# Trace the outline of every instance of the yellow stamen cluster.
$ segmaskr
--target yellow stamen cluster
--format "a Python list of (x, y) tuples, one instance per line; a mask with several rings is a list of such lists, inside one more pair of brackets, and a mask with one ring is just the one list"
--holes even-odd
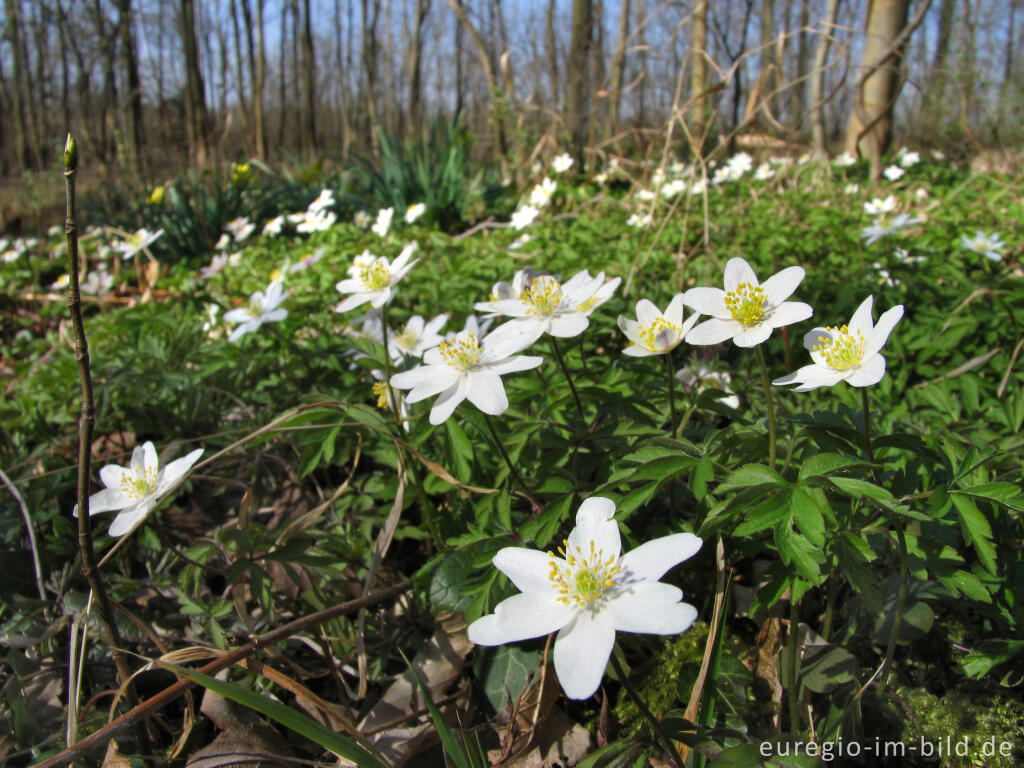
[(658, 317), (650, 325), (640, 330), (639, 335), (643, 341), (648, 350), (655, 352), (661, 351), (669, 341), (674, 340), (678, 337), (680, 327), (672, 323), (664, 317)]
[(119, 483), (121, 492), (131, 499), (142, 499), (155, 491), (157, 480), (157, 471), (156, 467), (144, 468), (135, 468), (123, 474)]
[(446, 364), (461, 371), (468, 371), (474, 368), (478, 364), (482, 354), (482, 350), (476, 336), (472, 331), (468, 331), (465, 338), (461, 340), (457, 338), (450, 341), (444, 341), (437, 347)]
[(254, 296), (250, 298), (249, 305), (249, 311), (254, 316), (260, 315), (263, 310), (263, 298), (259, 296)]
[(553, 553), (549, 552), (550, 561), (549, 580), (558, 594), (557, 600), (567, 605), (575, 605), (579, 607), (589, 607), (601, 599), (606, 591), (614, 587), (616, 576), (622, 568), (616, 564), (617, 556), (613, 554), (605, 558), (602, 550), (596, 550), (594, 541), (590, 541), (589, 550), (585, 552), (578, 546), (571, 552), (567, 552), (568, 540), (564, 540), (558, 551), (564, 558), (564, 565)]
[(756, 325), (764, 318), (766, 301), (764, 289), (759, 286), (753, 286), (745, 282), (738, 285), (735, 290), (727, 293), (724, 300), (727, 307), (734, 318), (747, 328)]
[(358, 265), (359, 271), (359, 277), (366, 289), (372, 291), (377, 291), (388, 287), (391, 282), (391, 274), (387, 258), (380, 257), (369, 263)]
[(373, 394), (377, 397), (376, 406), (381, 409), (390, 409), (390, 388), (388, 383), (384, 381), (373, 383), (372, 388)]
[(528, 305), (527, 312), (532, 315), (545, 316), (551, 315), (561, 306), (563, 299), (561, 288), (557, 280), (551, 276), (543, 275), (534, 279), (521, 295), (521, 300)]
[(849, 332), (847, 325), (828, 328), (829, 336), (822, 335), (818, 337), (818, 343), (813, 346), (813, 350), (821, 354), (828, 366), (839, 371), (847, 370), (861, 364), (864, 355), (865, 339), (862, 331), (858, 330), (855, 336)]
[(404, 350), (411, 351), (415, 346), (419, 338), (417, 333), (413, 330), (405, 326), (400, 334), (395, 335), (395, 342), (398, 347)]

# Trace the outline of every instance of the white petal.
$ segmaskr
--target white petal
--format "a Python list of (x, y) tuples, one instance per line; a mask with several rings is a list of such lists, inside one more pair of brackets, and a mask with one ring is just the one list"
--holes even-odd
[(633, 344), (623, 349), (623, 354), (634, 357), (646, 357), (655, 356), (662, 353), (651, 351), (644, 346)]
[(793, 391), (800, 392), (806, 392), (824, 386), (833, 386), (846, 378), (850, 375), (850, 371), (837, 371), (830, 368), (815, 365), (811, 365), (800, 369), (796, 372), (798, 376), (799, 386)]
[(552, 318), (548, 332), (550, 335), (561, 338), (570, 338), (581, 334), (589, 325), (589, 320), (587, 316), (578, 312), (570, 312)]
[(552, 582), (548, 578), (552, 557), (547, 553), (520, 547), (506, 547), (497, 552), (492, 561), (494, 566), (504, 573), (522, 593), (541, 593), (550, 597), (553, 590)]
[[(89, 510), (90, 516), (104, 512), (123, 509), (134, 504), (134, 500), (125, 495), (118, 487), (108, 487), (89, 497)], [(78, 505), (76, 504), (73, 511), (73, 515), (77, 517), (78, 509)]]
[(872, 308), (873, 296), (868, 296), (855, 311), (848, 325), (849, 330), (855, 337), (859, 331), (864, 334), (867, 339), (873, 327), (872, 314)]
[(489, 364), (488, 368), (498, 374), (502, 375), (529, 370), (537, 367), (543, 363), (544, 358), (537, 356), (515, 356)]
[(139, 471), (154, 470), (158, 470), (158, 456), (152, 441), (148, 441), (141, 446), (136, 446), (133, 452), (131, 462), (131, 469), (133, 473), (137, 475)]
[[(432, 407), (429, 418), (430, 423), (435, 426), (442, 423), (448, 419), (457, 407), (466, 397), (466, 381), (465, 377), (460, 376), (455, 384), (441, 394)], [(411, 401), (411, 395), (406, 399)]]
[(251, 321), (253, 318), (252, 314), (248, 308), (239, 308), (226, 312), (223, 316), (223, 321), (231, 323), (241, 323)]
[(610, 499), (603, 497), (591, 497), (583, 501), (577, 513), (576, 525), (567, 538), (568, 544), (567, 553), (571, 553), (578, 549), (585, 555), (589, 554), (592, 542), (596, 551), (601, 551), (603, 558), (618, 557), (621, 550), (621, 542), (618, 524), (614, 521), (615, 505)]
[(867, 337), (864, 354), (866, 358), (876, 355), (884, 346), (892, 330), (902, 317), (904, 313), (904, 305), (898, 305), (883, 313), (878, 322)]
[(159, 476), (156, 493), (162, 495), (175, 487), (188, 472), (203, 453), (203, 449), (197, 449), (185, 456), (168, 463), (161, 472)]
[(880, 381), (884, 376), (886, 368), (886, 362), (884, 357), (880, 354), (876, 354), (852, 372), (846, 379), (849, 384), (856, 387), (862, 387), (874, 385)]
[[(450, 366), (421, 366), (425, 371), (416, 374), (421, 377), (427, 370), (434, 373), (429, 379), (421, 380), (412, 387), (412, 391), (406, 396), (406, 402), (415, 403), (442, 393), (448, 390), (455, 390), (464, 379), (464, 375)], [(405, 377), (417, 372), (419, 368), (412, 371), (394, 374), (389, 382), (398, 389), (407, 389), (407, 381)]]
[(355, 278), (348, 278), (338, 282), (335, 287), (338, 292), (348, 294), (363, 292), (364, 285), (361, 279)]
[(681, 325), (683, 321), (684, 311), (684, 294), (680, 294), (675, 295), (666, 309), (664, 315), (668, 321), (676, 325)]
[(338, 313), (343, 313), (355, 308), (371, 300), (371, 294), (363, 292), (352, 294), (344, 300), (333, 310)]
[(719, 288), (709, 287), (697, 287), (687, 290), (683, 295), (683, 303), (698, 313), (728, 320), (732, 316), (724, 301), (725, 292)]
[(742, 327), (736, 320), (713, 318), (696, 325), (686, 336), (685, 341), (690, 345), (712, 345), (720, 343), (732, 338), (737, 331)]
[(802, 302), (785, 302), (775, 308), (767, 319), (768, 324), (772, 327), (778, 328), (805, 320), (813, 315), (813, 310), (811, 306)]
[(821, 344), (831, 341), (832, 337), (832, 333), (826, 328), (822, 327), (817, 327), (805, 334), (803, 343), (805, 347), (809, 352), (815, 364), (824, 367), (829, 367), (820, 351), (815, 349), (815, 346)]
[(509, 356), (530, 346), (542, 336), (545, 330), (546, 323), (529, 318), (523, 318), (507, 322), (497, 328), (488, 335), (483, 342), (485, 350), (496, 356)]
[(535, 593), (523, 593), (511, 597), (496, 605), (494, 613), (483, 617), (472, 623), (468, 629), (468, 636), (471, 642), (487, 646), (498, 645), (543, 636), (562, 628), (572, 620), (574, 610), (563, 603), (556, 601), (554, 597), (542, 598)]
[(798, 266), (791, 266), (780, 271), (766, 280), (762, 286), (764, 290), (767, 303), (771, 306), (779, 305), (795, 292), (805, 275), (804, 269)]
[(572, 623), (560, 629), (554, 645), (554, 665), (559, 682), (568, 697), (574, 699), (585, 699), (594, 694), (599, 687), (614, 645), (615, 631), (601, 620), (600, 616), (588, 611), (579, 611)]
[(119, 488), (124, 480), (131, 480), (131, 475), (130, 470), (117, 465), (106, 465), (100, 470), (99, 475), (106, 488)]
[(602, 609), (602, 619), (615, 630), (637, 633), (660, 634), (675, 634), (688, 630), (698, 615), (696, 607), (680, 602), (683, 593), (676, 587), (656, 582), (645, 582), (624, 588), (609, 599)]
[(508, 400), (500, 376), (492, 370), (483, 369), (473, 371), (466, 374), (466, 396), (472, 404), (485, 413), (491, 415), (501, 415), (508, 407)]
[(156, 499), (148, 498), (143, 500), (136, 506), (126, 509), (115, 517), (110, 526), (107, 534), (114, 537), (122, 536), (129, 532), (140, 523), (152, 512), (156, 505)]
[(756, 346), (767, 340), (770, 336), (773, 329), (771, 325), (767, 322), (761, 322), (758, 325), (748, 328), (742, 326), (734, 333), (733, 338), (735, 344), (740, 347), (747, 348)]
[(283, 308), (279, 308), (263, 314), (261, 318), (263, 322), (277, 322), (285, 319), (288, 315), (288, 310)]
[(673, 566), (693, 556), (700, 548), (703, 541), (692, 533), (679, 533), (651, 540), (623, 555), (619, 562), (626, 577), (631, 581), (656, 581)]
[(660, 310), (650, 301), (646, 299), (642, 299), (636, 303), (636, 313), (638, 325), (643, 326), (649, 325), (655, 320), (661, 316)]
[(754, 287), (759, 285), (758, 279), (749, 264), (744, 258), (736, 257), (729, 260), (726, 264), (724, 272), (724, 286), (726, 292), (733, 292), (741, 283), (747, 283)]

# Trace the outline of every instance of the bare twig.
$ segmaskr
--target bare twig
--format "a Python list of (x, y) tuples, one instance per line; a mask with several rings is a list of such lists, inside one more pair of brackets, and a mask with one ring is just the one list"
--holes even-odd
[[(199, 670), (202, 674), (212, 675), (250, 656), (259, 649), (270, 646), (300, 632), (345, 614), (351, 613), (364, 607), (377, 604), (402, 593), (410, 588), (411, 582), (406, 580), (367, 596), (336, 605), (319, 612), (295, 620), (279, 628), (254, 638), (244, 645), (225, 653)], [(189, 680), (180, 680), (92, 734), (46, 760), (35, 765), (34, 768), (59, 768), (70, 764), (122, 734), (133, 726), (149, 717), (195, 685)]]
[(66, 195), (66, 215), (65, 228), (69, 266), (68, 305), (74, 329), (76, 359), (81, 380), (82, 400), (79, 427), (77, 495), (78, 509), (78, 539), (84, 573), (96, 602), (108, 645), (121, 682), (127, 681), (131, 676), (126, 660), (121, 650), (121, 640), (95, 559), (89, 513), (89, 489), (91, 469), (91, 450), (95, 413), (88, 347), (81, 307), (79, 276), (78, 232), (75, 203), (75, 175), (78, 164), (77, 148), (74, 138), (68, 133), (64, 154), (64, 168)]
[(45, 591), (40, 558), (32, 520), (26, 502), (14, 484), (0, 468), (0, 479), (8, 489), (19, 505), (25, 522), (33, 558), (33, 563), (37, 588), (40, 599), (45, 601), (47, 597)]

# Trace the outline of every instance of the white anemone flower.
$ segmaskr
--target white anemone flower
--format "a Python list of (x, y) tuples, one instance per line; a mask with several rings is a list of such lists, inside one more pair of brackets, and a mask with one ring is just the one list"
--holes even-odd
[(364, 229), (370, 225), (370, 215), (364, 210), (360, 210), (354, 214), (353, 220), (353, 224), (357, 227)]
[(245, 335), (258, 329), (263, 323), (283, 321), (288, 315), (288, 311), (279, 306), (287, 296), (281, 281), (274, 281), (268, 287), (266, 292), (258, 291), (252, 294), (247, 305), (227, 312), (224, 316), (224, 321), (234, 323), (241, 323), (229, 334), (229, 341), (233, 342)]
[(574, 159), (567, 153), (561, 153), (554, 158), (552, 162), (552, 169), (554, 173), (559, 174), (569, 170), (574, 164)]
[(676, 371), (676, 377), (686, 390), (691, 391), (695, 390), (700, 391), (708, 388), (720, 390), (726, 393), (726, 397), (718, 398), (718, 402), (737, 410), (740, 406), (740, 398), (736, 395), (731, 387), (731, 376), (725, 372), (713, 371), (704, 365), (700, 365), (696, 368), (684, 368)]
[[(146, 442), (143, 446), (134, 448), (129, 468), (112, 465), (104, 466), (98, 473), (106, 488), (89, 497), (89, 515), (110, 511), (119, 511), (108, 531), (109, 535), (117, 537), (128, 533), (144, 520), (168, 494), (176, 488), (203, 453), (203, 449), (198, 449), (160, 469), (157, 454), (152, 442)], [(74, 517), (78, 515), (77, 503), (73, 511)]]
[(414, 403), (440, 394), (430, 411), (429, 422), (434, 425), (441, 424), (449, 418), (460, 403), (466, 399), (487, 415), (501, 415), (508, 407), (508, 400), (500, 377), (505, 374), (537, 368), (544, 360), (537, 356), (515, 356), (519, 349), (514, 340), (500, 341), (491, 336), (485, 337), (482, 344), (471, 330), (463, 330), (453, 340), (444, 341), (423, 355), (424, 364), (413, 369), (395, 374), (390, 379), (391, 386), (397, 389), (410, 389), (405, 402)]
[(626, 222), (627, 226), (644, 229), (650, 226), (653, 222), (653, 216), (649, 213), (642, 214), (638, 213), (633, 213), (628, 218)]
[(921, 221), (916, 217), (912, 217), (908, 214), (899, 214), (895, 216), (884, 214), (877, 217), (871, 226), (863, 228), (860, 235), (866, 241), (866, 245), (871, 245), (884, 237), (893, 235)]
[(849, 167), (855, 164), (857, 160), (855, 156), (848, 152), (843, 152), (832, 160), (833, 165), (840, 167)]
[(553, 649), (554, 670), (568, 698), (585, 699), (597, 692), (614, 645), (616, 631), (669, 635), (689, 630), (698, 615), (696, 607), (682, 602), (682, 590), (658, 580), (672, 567), (696, 554), (703, 542), (691, 533), (678, 533), (649, 541), (623, 555), (618, 524), (614, 521), (615, 505), (609, 498), (591, 497), (582, 503), (577, 513), (576, 524), (557, 554), (515, 547), (502, 548), (493, 558), (493, 564), (508, 577), (521, 593), (500, 602), (492, 613), (473, 622), (468, 629), (469, 640), (485, 647), (516, 642), (558, 632)]
[(893, 195), (889, 195), (883, 199), (881, 198), (875, 198), (870, 201), (865, 202), (863, 206), (865, 213), (871, 216), (879, 216), (895, 212), (897, 205), (897, 201)]
[(348, 269), (350, 277), (337, 283), (335, 288), (341, 293), (350, 295), (335, 308), (336, 312), (342, 313), (368, 302), (375, 308), (381, 308), (390, 300), (394, 293), (394, 286), (401, 281), (418, 260), (411, 258), (417, 243), (411, 243), (404, 248), (392, 263), (385, 257), (375, 257), (366, 250), (356, 258), (354, 265)]
[(805, 392), (823, 386), (832, 386), (843, 380), (856, 387), (870, 386), (879, 382), (885, 374), (886, 360), (880, 353), (894, 327), (903, 316), (904, 307), (898, 304), (881, 315), (876, 326), (872, 320), (872, 307), (873, 297), (869, 296), (856, 310), (849, 324), (838, 327), (816, 328), (805, 335), (804, 344), (811, 354), (813, 363), (774, 381), (775, 385), (799, 384), (794, 391)]
[(890, 181), (895, 182), (902, 178), (905, 174), (905, 170), (897, 165), (890, 165), (883, 170), (882, 174)]
[(307, 211), (312, 214), (316, 214), (334, 205), (335, 202), (333, 190), (329, 189), (323, 189), (319, 194), (317, 198), (312, 201), (307, 208)]
[(426, 322), (422, 316), (413, 315), (399, 333), (389, 335), (388, 344), (390, 356), (394, 360), (400, 360), (404, 358), (421, 358), (427, 350), (440, 344), (444, 338), (438, 332), (445, 324), (447, 320), (447, 314), (441, 314)]
[(404, 215), (404, 220), (406, 223), (411, 224), (418, 220), (426, 211), (426, 204), (419, 202), (408, 206)]
[(693, 328), (684, 338), (687, 343), (697, 345), (714, 345), (730, 339), (739, 347), (753, 347), (767, 340), (774, 329), (805, 320), (814, 313), (807, 303), (786, 301), (803, 279), (805, 272), (799, 265), (785, 268), (761, 284), (749, 264), (743, 258), (737, 257), (727, 261), (724, 274), (724, 290), (711, 287), (692, 288), (684, 293), (684, 304), (698, 312), (712, 317)]
[[(605, 274), (602, 270), (594, 279), (595, 283), (599, 286), (592, 296), (578, 305), (576, 309), (584, 314), (588, 317), (598, 308), (612, 298), (615, 292), (622, 281), (622, 277), (606, 278)], [(589, 271), (584, 269), (583, 274), (589, 279)]]
[(684, 321), (684, 294), (676, 294), (663, 314), (654, 303), (646, 299), (642, 299), (636, 303), (637, 321), (620, 315), (618, 319), (618, 326), (632, 343), (623, 350), (624, 354), (636, 357), (643, 357), (666, 354), (680, 344), (696, 322), (699, 316), (696, 312)]
[(514, 318), (491, 333), (491, 338), (496, 336), (502, 340), (518, 339), (519, 346), (515, 349), (525, 349), (546, 333), (555, 337), (568, 338), (577, 336), (590, 325), (586, 311), (579, 309), (598, 292), (605, 282), (604, 276), (593, 277), (585, 270), (578, 273), (563, 284), (551, 275), (539, 275), (523, 288), (520, 296), (475, 304), (474, 308), (481, 311), (493, 312)]
[(999, 233), (986, 234), (980, 230), (975, 233), (974, 237), (970, 237), (964, 234), (961, 238), (961, 243), (964, 248), (994, 261), (1002, 261), (1002, 249), (1006, 246)]
[(141, 228), (134, 233), (129, 235), (122, 241), (114, 245), (115, 249), (122, 253), (123, 259), (127, 260), (134, 256), (140, 251), (146, 249), (156, 241), (163, 234), (164, 230), (162, 229), (152, 232), (144, 228)]
[(920, 156), (918, 152), (910, 151), (905, 151), (899, 155), (899, 163), (902, 168), (908, 168), (912, 167), (920, 162)]
[(510, 221), (510, 226), (517, 231), (531, 225), (541, 212), (536, 206), (527, 204), (519, 207), (512, 215)]
[(233, 219), (226, 224), (226, 229), (231, 235), (236, 243), (240, 243), (248, 238), (254, 232), (256, 225), (245, 216)]
[(296, 232), (303, 234), (308, 234), (325, 231), (330, 228), (336, 223), (337, 217), (333, 211), (329, 211), (325, 209), (319, 209), (315, 211), (307, 211), (298, 215), (296, 226)]
[(546, 178), (532, 189), (528, 199), (528, 204), (538, 209), (546, 207), (549, 203), (557, 187), (557, 183), (554, 179)]
[(386, 236), (391, 226), (394, 212), (393, 206), (388, 208), (380, 209), (377, 214), (376, 219), (370, 230), (382, 238)]
[(267, 221), (262, 230), (262, 235), (275, 236), (280, 235), (287, 218), (282, 215), (278, 215)]
[(860, 190), (859, 185), (856, 183), (852, 182), (845, 185), (843, 190), (846, 195), (850, 196), (858, 194)]

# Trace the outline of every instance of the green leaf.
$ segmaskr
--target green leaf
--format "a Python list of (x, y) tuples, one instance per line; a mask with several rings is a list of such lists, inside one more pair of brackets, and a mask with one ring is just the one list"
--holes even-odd
[(834, 485), (840, 490), (854, 498), (859, 499), (865, 497), (890, 504), (894, 502), (892, 494), (887, 490), (867, 481), (855, 478), (841, 477), (829, 477), (828, 481)]
[(847, 470), (854, 467), (865, 466), (864, 462), (850, 457), (832, 453), (821, 453), (812, 455), (803, 462), (799, 472), (799, 479), (804, 480), (810, 477), (830, 475), (840, 470)]
[(820, 564), (825, 560), (821, 550), (806, 539), (792, 530), (787, 523), (775, 527), (775, 541), (780, 555), (784, 563), (795, 566), (802, 576), (817, 584), (821, 579)]
[(978, 556), (985, 568), (992, 573), (996, 573), (996, 555), (995, 548), (991, 540), (992, 532), (989, 522), (971, 499), (963, 496), (951, 495), (951, 499), (960, 516), (961, 522), (961, 528), (968, 543), (973, 545)]
[(327, 728), (301, 712), (235, 684), (226, 682), (192, 670), (157, 660), (160, 666), (205, 687), (226, 698), (254, 710), (339, 756), (351, 761), (361, 768), (388, 768), (388, 766), (351, 739)]
[(732, 534), (738, 538), (749, 537), (759, 532), (773, 527), (784, 521), (788, 522), (790, 518), (790, 493), (786, 491), (772, 494), (752, 510), (744, 515), (745, 519)]
[(963, 494), (988, 500), (1000, 505), (1005, 506), (1017, 511), (1024, 510), (1024, 497), (1021, 497), (1021, 488), (1012, 483), (1004, 482), (997, 482), (949, 491), (952, 494)]
[(513, 645), (503, 645), (495, 648), (488, 654), (483, 664), (484, 670), (482, 676), (483, 690), (495, 711), (500, 712), (508, 705), (509, 701), (516, 702), (533, 674), (537, 671), (541, 657), (540, 651), (525, 651)]
[(629, 476), (629, 480), (658, 480), (663, 483), (669, 480), (692, 467), (697, 463), (697, 459), (689, 456), (675, 455), (662, 457), (646, 463), (636, 469), (634, 473)]
[(710, 455), (705, 454), (696, 465), (693, 471), (691, 489), (696, 499), (701, 500), (707, 493), (707, 485), (714, 477), (714, 470), (712, 461)]
[(973, 574), (962, 570), (957, 570), (944, 578), (939, 579), (948, 586), (952, 586), (968, 598), (991, 605), (992, 600), (991, 595), (979, 578)]
[(748, 464), (735, 471), (719, 486), (719, 490), (724, 491), (735, 490), (750, 487), (770, 486), (779, 487), (786, 485), (786, 481), (778, 472), (765, 466), (756, 464)]
[[(792, 490), (790, 510), (794, 519), (802, 534), (812, 543), (821, 549), (825, 543), (825, 521), (820, 507), (817, 500), (804, 488), (797, 487)], [(816, 492), (820, 494), (820, 490)]]
[(830, 693), (857, 679), (860, 669), (860, 663), (854, 655), (841, 646), (819, 646), (808, 650), (801, 664), (801, 683), (814, 693)]

